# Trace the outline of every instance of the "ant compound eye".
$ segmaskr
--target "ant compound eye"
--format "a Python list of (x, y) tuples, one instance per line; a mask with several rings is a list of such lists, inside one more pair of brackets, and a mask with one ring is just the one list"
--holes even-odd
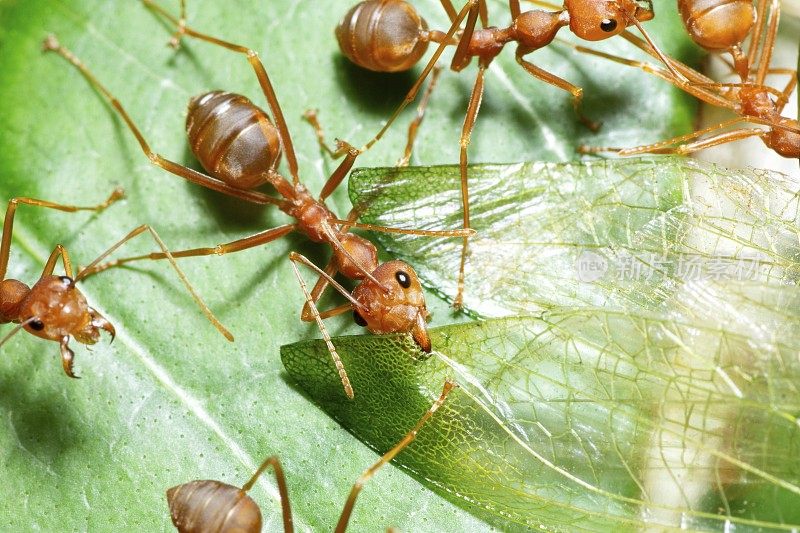
[(614, 19), (602, 19), (600, 26), (601, 30), (605, 32), (610, 32), (614, 31), (617, 27), (617, 21)]
[(69, 287), (70, 286), (74, 283), (73, 279), (67, 276), (60, 276), (61, 281), (64, 285)]
[(40, 331), (44, 329), (44, 325), (42, 321), (38, 319), (35, 319), (30, 322), (27, 324), (31, 327), (30, 328), (36, 331)]
[(353, 317), (356, 324), (362, 327), (366, 327), (367, 323), (361, 315), (356, 311), (353, 312)]
[(402, 271), (396, 271), (395, 277), (400, 286), (404, 288), (409, 288), (411, 284), (411, 278), (406, 272)]

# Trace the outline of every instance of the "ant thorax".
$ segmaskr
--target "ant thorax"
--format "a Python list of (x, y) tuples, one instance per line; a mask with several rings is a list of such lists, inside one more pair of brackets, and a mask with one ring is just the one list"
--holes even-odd
[(378, 267), (378, 262), (377, 249), (373, 243), (366, 239), (351, 233), (344, 233), (337, 236), (342, 246), (333, 248), (333, 256), (338, 270), (341, 274), (350, 279), (361, 280), (365, 278), (367, 273), (373, 273)]
[(286, 211), (289, 215), (297, 219), (298, 229), (307, 235), (311, 241), (318, 243), (325, 243), (331, 241), (325, 228), (335, 228), (333, 221), (335, 217), (326, 206), (312, 197), (307, 193), (292, 201), (291, 205)]
[(515, 39), (519, 42), (521, 46), (534, 50), (544, 47), (551, 43), (560, 29), (569, 24), (570, 19), (566, 12), (554, 13), (538, 10), (531, 10), (522, 13), (514, 20), (511, 28)]
[(739, 89), (738, 97), (740, 102), (740, 107), (741, 113), (745, 115), (763, 118), (769, 120), (779, 116), (776, 104), (770, 96), (769, 91), (762, 86), (746, 86)]

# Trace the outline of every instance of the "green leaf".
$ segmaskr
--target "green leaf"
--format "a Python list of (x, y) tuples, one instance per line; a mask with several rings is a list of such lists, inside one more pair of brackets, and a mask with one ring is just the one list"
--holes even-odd
[[(62, 376), (57, 345), (21, 334), (2, 347), (0, 370), (0, 445), (5, 482), (0, 490), (0, 528), (12, 530), (162, 530), (170, 527), (164, 495), (165, 488), (195, 478), (212, 478), (242, 484), (262, 457), (277, 453), (283, 460), (300, 529), (327, 529), (333, 525), (352, 482), (376, 455), (333, 423), (288, 381), (277, 357), (280, 344), (318, 336), (317, 328), (297, 320), (303, 299), (285, 256), (294, 248), (322, 264), (326, 254), (297, 235), (262, 248), (219, 258), (186, 259), (180, 263), (202, 296), (237, 338), (235, 344), (226, 343), (201, 315), (166, 264), (145, 264), (88, 279), (82, 288), (92, 304), (115, 323), (120, 336), (110, 347), (105, 339), (91, 350), (76, 345), (76, 370), (83, 380), (71, 381)], [(278, 212), (244, 205), (188, 184), (151, 166), (122, 122), (76, 71), (55, 55), (41, 55), (40, 42), (50, 31), (82, 58), (128, 110), (156, 151), (197, 168), (183, 134), (186, 104), (191, 96), (219, 87), (242, 93), (261, 104), (258, 84), (244, 57), (188, 39), (178, 53), (165, 46), (172, 31), (137, 2), (6, 0), (0, 1), (0, 168), (2, 197), (31, 196), (60, 202), (90, 204), (100, 201), (117, 185), (124, 185), (129, 197), (100, 215), (58, 213), (22, 207), (17, 216), (10, 276), (33, 283), (54, 244), (65, 243), (77, 264), (86, 264), (133, 227), (150, 222), (173, 250), (233, 240), (286, 221)], [(414, 74), (389, 76), (366, 73), (349, 65), (339, 56), (331, 31), (352, 2), (339, 0), (322, 9), (312, 0), (270, 2), (190, 0), (188, 4), (189, 23), (198, 29), (254, 47), (264, 58), (294, 136), (303, 181), (317, 191), (335, 165), (321, 154), (312, 131), (299, 120), (304, 109), (318, 107), (330, 135), (365, 143), (413, 83)], [(561, 44), (531, 56), (542, 66), (585, 87), (587, 115), (605, 123), (597, 137), (575, 122), (568, 95), (529, 78), (506, 50), (489, 71), (485, 100), (469, 152), (472, 162), (570, 158), (578, 142), (618, 143), (660, 138), (690, 127), (693, 107), (663, 85), (628, 68), (609, 75), (608, 63), (575, 55)], [(486, 524), (431, 493), (396, 468), (388, 467), (362, 492), (352, 522), (354, 529), (486, 529)], [(414, 162), (449, 163), (458, 160), (458, 133), (475, 71), (473, 66), (463, 74), (444, 73), (423, 126)], [(389, 164), (400, 157), (409, 115), (358, 162), (367, 165)], [(671, 52), (693, 55), (674, 16), (659, 17), (657, 36)], [(274, 485), (267, 477), (252, 491), (273, 529), (280, 520)], [(438, 1), (428, 0), (419, 6), (432, 27), (447, 25)], [(429, 292), (428, 301), (439, 324), (453, 320), (446, 304)], [(151, 252), (156, 246), (142, 236), (121, 254)], [(328, 204), (344, 215), (350, 206), (342, 190)], [(492, 21), (507, 22), (506, 4), (493, 2)], [(328, 324), (334, 334), (359, 330), (344, 320)], [(617, 50), (630, 50), (624, 43), (607, 43)], [(178, 2), (164, 2), (175, 13)]]
[(719, 299), (705, 298), (702, 305), (674, 308), (669, 314), (635, 313), (587, 308), (546, 313), (540, 318), (513, 317), (436, 328), (430, 333), (435, 355), (421, 363), (417, 346), (405, 336), (342, 337), (334, 341), (357, 391), (355, 401), (345, 400), (323, 342), (305, 341), (281, 348), (285, 367), (331, 416), (379, 452), (388, 449), (436, 397), (446, 375), (461, 385), (419, 433), (415, 442), (395, 459), (435, 490), (503, 529), (536, 528), (565, 531), (598, 531), (682, 528), (692, 530), (794, 530), (800, 525), (800, 461), (798, 457), (800, 398), (798, 394), (800, 335), (797, 288), (740, 284)]
[[(470, 239), (464, 306), (481, 317), (525, 314), (566, 306), (602, 306), (655, 309), (669, 304), (670, 298), (686, 287), (684, 281), (699, 276), (720, 279), (752, 279), (778, 283), (794, 283), (800, 275), (799, 218), (797, 186), (785, 175), (761, 170), (733, 170), (680, 158), (651, 158), (558, 164), (534, 163), (470, 167), (472, 225), (478, 235)], [(412, 228), (461, 228), (459, 167), (455, 166), (361, 169), (352, 174), (350, 183), (351, 201), (365, 206), (361, 220), (372, 224)], [(423, 282), (450, 300), (454, 297), (461, 254), (461, 242), (432, 241), (424, 245), (405, 235), (375, 234), (386, 249), (414, 265)]]

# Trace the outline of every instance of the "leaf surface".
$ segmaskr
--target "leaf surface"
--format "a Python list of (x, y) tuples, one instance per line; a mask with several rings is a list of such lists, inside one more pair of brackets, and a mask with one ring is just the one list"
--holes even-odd
[[(170, 530), (164, 489), (194, 478), (214, 478), (230, 483), (244, 483), (261, 458), (277, 453), (284, 463), (299, 529), (326, 530), (334, 525), (351, 484), (376, 455), (338, 427), (287, 379), (277, 355), (280, 344), (319, 335), (315, 327), (297, 320), (303, 299), (285, 256), (295, 248), (323, 265), (327, 254), (296, 235), (268, 246), (219, 258), (186, 259), (180, 263), (199, 292), (237, 338), (235, 344), (226, 343), (203, 318), (166, 264), (144, 264), (88, 279), (82, 288), (91, 303), (116, 324), (119, 337), (110, 347), (105, 339), (91, 350), (76, 345), (76, 370), (83, 379), (75, 383), (62, 376), (57, 345), (20, 334), (2, 348), (0, 371), (0, 462), (6, 475), (0, 493), (0, 528), (12, 530)], [(277, 212), (246, 205), (194, 187), (150, 165), (126, 127), (81, 76), (58, 57), (39, 53), (41, 40), (52, 31), (84, 61), (125, 106), (154, 149), (171, 159), (199, 168), (188, 149), (184, 132), (185, 108), (190, 97), (216, 88), (237, 91), (263, 104), (257, 81), (243, 56), (187, 39), (178, 53), (165, 46), (172, 30), (137, 2), (8, 0), (0, 1), (0, 147), (0, 188), (5, 199), (24, 195), (68, 203), (93, 204), (122, 184), (128, 198), (100, 215), (68, 214), (20, 208), (12, 246), (11, 276), (30, 283), (37, 279), (46, 256), (59, 241), (68, 247), (76, 264), (86, 264), (129, 230), (142, 223), (152, 224), (172, 249), (217, 245), (288, 221)], [(362, 144), (374, 133), (413, 83), (413, 74), (386, 76), (363, 72), (341, 59), (331, 32), (351, 1), (337, 0), (322, 9), (313, 1), (187, 1), (190, 26), (255, 48), (265, 61), (294, 138), (303, 181), (316, 192), (336, 165), (322, 156), (312, 131), (299, 120), (304, 109), (317, 107), (329, 134)], [(559, 46), (535, 53), (537, 63), (586, 88), (586, 113), (606, 124), (596, 138), (575, 121), (567, 95), (531, 79), (515, 65), (512, 51), (505, 51), (490, 71), (485, 99), (470, 151), (472, 162), (570, 159), (578, 142), (624, 142), (650, 133), (655, 137), (690, 127), (692, 107), (658, 84), (632, 71), (610, 77), (605, 63), (576, 56), (567, 48)], [(403, 530), (488, 529), (487, 524), (421, 487), (402, 472), (389, 466), (362, 492), (352, 520), (353, 530), (375, 530), (395, 525)], [(461, 75), (444, 73), (431, 103), (413, 162), (446, 163), (457, 161), (458, 135), (475, 70), (473, 66)], [(408, 114), (358, 164), (386, 166), (400, 157)], [(273, 530), (280, 517), (274, 486), (268, 476), (252, 491)], [(670, 50), (692, 55), (672, 14), (657, 22)], [(428, 0), (418, 6), (433, 28), (447, 24), (438, 1)], [(441, 324), (452, 320), (446, 304), (429, 292), (427, 301)], [(121, 254), (150, 253), (156, 246), (142, 236)], [(338, 191), (328, 204), (344, 216), (349, 207), (345, 191)], [(506, 3), (491, 3), (493, 23), (506, 23)], [(347, 321), (329, 321), (333, 334), (359, 331)], [(165, 7), (176, 13), (177, 3), (164, 1)]]

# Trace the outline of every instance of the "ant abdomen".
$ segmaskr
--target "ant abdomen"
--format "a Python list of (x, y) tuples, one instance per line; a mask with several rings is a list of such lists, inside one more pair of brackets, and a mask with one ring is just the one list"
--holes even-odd
[(338, 25), (335, 32), (341, 52), (352, 62), (369, 70), (381, 72), (398, 72), (410, 69), (426, 52), (428, 44), (426, 23), (411, 4), (403, 0), (366, 0), (357, 4), (346, 13)]
[(755, 22), (755, 11), (752, 0), (678, 0), (678, 8), (684, 24), (691, 38), (699, 45), (710, 50), (726, 50), (734, 46), (741, 44), (750, 32)]
[(230, 533), (234, 532), (245, 533), (259, 533), (262, 527), (262, 517), (258, 505), (240, 488), (213, 480), (196, 480), (171, 488), (167, 492), (167, 498), (173, 523), (180, 533)]
[(0, 282), (0, 323), (8, 323), (19, 319), (19, 309), (22, 303), (29, 294), (31, 290), (28, 285), (20, 281), (13, 279), (5, 279)]
[(243, 189), (251, 189), (266, 182), (265, 176), (270, 169), (276, 166), (281, 154), (280, 140), (276, 129), (264, 111), (244, 96), (228, 92), (214, 91), (192, 98), (188, 106), (186, 129), (192, 151), (207, 172), (231, 186)]

